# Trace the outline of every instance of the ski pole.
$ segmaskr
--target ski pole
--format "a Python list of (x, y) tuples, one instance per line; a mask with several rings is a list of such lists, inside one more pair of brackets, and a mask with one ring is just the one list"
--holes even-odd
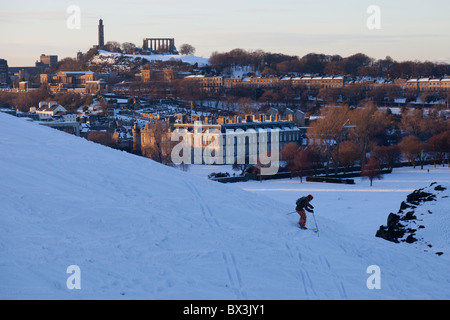
[(315, 215), (316, 214), (312, 213), (314, 219), (315, 225), (317, 232), (319, 238), (319, 231), (316, 220)]
[(297, 211), (295, 211), (287, 213), (287, 215), (295, 213)]

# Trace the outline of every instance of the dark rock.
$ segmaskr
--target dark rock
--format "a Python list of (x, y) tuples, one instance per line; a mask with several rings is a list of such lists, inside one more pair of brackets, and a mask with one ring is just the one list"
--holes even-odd
[(410, 243), (410, 244), (415, 242), (418, 240), (411, 234), (406, 238), (405, 242)]
[(386, 236), (387, 228), (386, 228), (382, 226), (380, 226), (376, 233), (376, 237), (377, 237), (381, 238), (386, 239)]
[[(426, 228), (417, 219), (415, 209), (424, 202), (433, 201), (437, 201), (437, 197), (435, 194), (424, 191), (425, 188), (416, 190), (407, 196), (406, 201), (401, 201), (400, 209), (397, 214), (390, 213), (387, 218), (387, 226), (380, 226), (376, 234), (376, 236), (395, 243), (404, 242), (409, 244), (425, 240), (421, 238), (417, 239), (415, 234), (417, 230)], [(432, 183), (428, 190), (432, 190), (432, 188), (437, 191), (443, 191), (447, 189), (436, 183)], [(417, 212), (423, 217), (424, 213), (432, 214), (431, 210)], [(433, 246), (425, 242), (424, 244), (430, 248)], [(442, 255), (444, 252), (436, 252), (437, 255)], [(441, 199), (448, 196), (440, 196)]]
[(401, 229), (393, 227), (389, 228), (383, 227), (385, 226), (380, 226), (379, 230), (376, 233), (376, 237), (379, 237), (392, 242), (399, 243), (398, 239), (403, 237), (405, 231)]
[(392, 227), (397, 223), (399, 222), (400, 218), (400, 216), (396, 214), (392, 213), (390, 213), (387, 219), (387, 228)]
[(402, 200), (400, 207), (400, 211), (403, 211), (405, 209), (413, 207), (407, 204), (403, 201)]
[(405, 221), (410, 220), (414, 220), (418, 218), (414, 215), (414, 211), (410, 211), (408, 212), (402, 217), (400, 219)]
[(422, 191), (422, 189), (420, 189), (412, 192), (411, 194), (407, 195), (407, 202), (412, 204), (417, 205), (421, 202), (427, 201), (431, 201), (435, 200), (435, 195)]

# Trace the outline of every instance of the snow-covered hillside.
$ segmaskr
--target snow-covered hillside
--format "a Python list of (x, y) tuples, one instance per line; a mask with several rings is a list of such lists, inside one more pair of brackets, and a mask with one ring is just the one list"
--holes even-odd
[[(449, 255), (447, 249), (439, 256), (404, 243), (396, 244), (374, 236), (379, 225), (384, 224), (389, 211), (396, 212), (400, 203), (413, 186), (401, 187), (401, 175), (393, 174), (378, 183), (393, 182), (390, 190), (376, 192), (377, 183), (369, 193), (369, 186), (334, 186), (311, 183), (297, 184), (283, 190), (279, 187), (282, 181), (226, 185), (158, 164), (148, 159), (104, 147), (85, 140), (23, 119), (0, 113), (0, 299), (313, 299), (450, 299), (450, 281), (448, 275)], [(296, 228), (297, 216), (285, 214), (293, 210), (292, 201), (306, 192), (313, 193), (320, 234)], [(72, 265), (79, 266), (81, 288), (69, 290), (67, 268)], [(369, 289), (367, 283), (372, 265), (380, 267), (381, 289)], [(449, 186), (449, 169), (443, 167), (437, 177), (442, 186)], [(448, 236), (448, 218), (439, 219), (443, 234)], [(448, 209), (448, 199), (441, 199), (434, 204)], [(418, 174), (416, 184), (427, 186), (429, 182)], [(449, 210), (434, 210), (446, 215)], [(368, 233), (370, 225), (375, 228)]]
[(201, 67), (206, 66), (209, 60), (210, 59), (191, 55), (176, 55), (162, 54), (140, 55), (136, 55), (116, 53), (103, 50), (99, 50), (99, 54), (95, 56), (92, 60), (92, 64), (101, 64), (108, 63), (112, 65), (117, 64), (117, 59), (124, 58), (131, 61), (137, 59), (145, 59), (149, 61), (160, 61), (179, 60), (183, 62), (188, 63), (193, 65), (197, 63)]

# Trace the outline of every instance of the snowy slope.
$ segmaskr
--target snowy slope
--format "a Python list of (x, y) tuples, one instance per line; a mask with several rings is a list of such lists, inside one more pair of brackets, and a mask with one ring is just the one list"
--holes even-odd
[[(321, 228), (320, 237), (310, 231), (302, 231), (295, 227), (297, 216), (283, 214), (292, 210), (292, 205), (255, 192), (244, 191), (237, 185), (223, 185), (158, 164), (150, 160), (101, 146), (77, 137), (21, 119), (0, 113), (0, 299), (282, 299), (450, 299), (450, 288), (448, 275), (449, 255), (436, 256), (406, 245), (399, 245), (359, 232), (351, 232), (353, 228), (322, 215), (317, 219)], [(81, 289), (68, 290), (66, 268), (75, 264), (81, 269)], [(369, 290), (366, 285), (368, 266), (379, 265), (381, 272), (381, 289)], [(348, 207), (352, 205), (352, 199), (346, 199)], [(322, 203), (318, 194), (314, 201)], [(378, 209), (370, 206), (367, 211)]]
[(140, 55), (136, 55), (116, 53), (103, 50), (99, 50), (99, 54), (95, 57), (92, 62), (98, 64), (96, 63), (109, 62), (115, 64), (117, 58), (124, 57), (130, 60), (133, 60), (138, 58), (145, 59), (149, 61), (162, 61), (177, 60), (194, 65), (196, 62), (200, 67), (208, 65), (209, 58), (205, 58), (191, 55), (176, 55), (162, 54)]

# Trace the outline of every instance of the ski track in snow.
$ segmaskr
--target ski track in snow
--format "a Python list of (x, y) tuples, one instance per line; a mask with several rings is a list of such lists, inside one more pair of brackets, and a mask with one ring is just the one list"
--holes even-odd
[[(298, 282), (302, 284), (305, 297), (309, 299), (320, 299), (323, 293), (322, 291), (319, 295), (316, 289), (316, 285), (314, 283), (318, 278), (311, 276), (306, 263), (305, 262), (307, 258), (311, 259), (309, 252), (302, 254), (302, 249), (297, 246), (293, 249), (289, 243), (285, 241), (285, 246), (290, 257), (296, 269), (295, 272)], [(343, 280), (336, 276), (329, 261), (325, 255), (318, 255), (314, 263), (320, 271), (320, 275), (321, 279), (329, 283), (333, 283), (335, 289), (333, 292), (332, 288), (328, 288), (327, 295), (331, 298), (335, 299), (337, 293), (339, 299), (348, 299)], [(303, 231), (300, 231), (303, 236), (301, 237), (302, 241), (313, 238), (317, 235), (316, 234)]]
[(302, 256), (300, 252), (297, 253), (297, 255), (294, 255), (293, 250), (286, 241), (285, 246), (288, 251), (288, 255), (293, 261), (293, 263), (296, 269), (296, 277), (298, 281), (302, 284), (304, 291), (305, 296), (310, 297), (313, 299), (317, 297), (314, 287), (308, 272), (304, 267), (302, 260)]
[[(237, 266), (236, 259), (233, 253), (226, 251), (222, 251), (222, 254), (221, 254), (226, 271), (227, 276), (232, 290), (237, 300), (247, 299), (247, 294), (243, 290), (242, 281), (239, 269)], [(214, 230), (214, 235), (219, 235), (221, 232), (220, 228), (221, 228), (220, 224), (214, 216), (206, 202), (201, 195), (197, 188), (193, 183), (188, 181), (184, 181), (186, 185), (193, 195), (196, 200), (195, 203), (199, 203), (201, 209), (203, 218), (210, 228)], [(223, 247), (223, 246), (219, 238), (219, 247)]]

